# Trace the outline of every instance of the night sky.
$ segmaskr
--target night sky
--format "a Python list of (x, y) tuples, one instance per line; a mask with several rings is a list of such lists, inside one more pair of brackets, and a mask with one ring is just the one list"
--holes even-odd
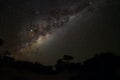
[(79, 62), (87, 59), (91, 57), (97, 53), (104, 52), (112, 52), (116, 54), (117, 55), (119, 55), (120, 51), (120, 1), (118, 0), (0, 0), (0, 38), (2, 38), (5, 42), (3, 49), (8, 50), (12, 53), (11, 56), (16, 58), (18, 60), (37, 61), (43, 64), (54, 64), (58, 58), (60, 58), (64, 55), (66, 54), (71, 55), (75, 57), (75, 61)]

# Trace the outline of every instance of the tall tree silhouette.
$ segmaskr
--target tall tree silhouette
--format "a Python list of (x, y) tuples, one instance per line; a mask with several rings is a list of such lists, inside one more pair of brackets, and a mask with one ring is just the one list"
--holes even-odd
[(0, 37), (0, 46), (2, 46), (4, 42)]
[(2, 54), (2, 47), (4, 42), (0, 37), (0, 59), (2, 56), (1, 52)]

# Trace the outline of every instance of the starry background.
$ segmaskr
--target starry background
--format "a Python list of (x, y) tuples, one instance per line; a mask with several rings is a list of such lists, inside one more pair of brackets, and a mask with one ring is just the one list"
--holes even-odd
[(64, 0), (0, 0), (0, 37), (5, 40), (4, 50), (8, 50), (12, 53), (12, 57), (14, 57), (18, 60), (37, 61), (44, 64), (54, 64), (58, 58), (62, 57), (65, 54), (71, 55), (75, 57), (75, 61), (82, 61), (87, 59), (91, 57), (97, 53), (104, 52), (112, 52), (116, 54), (117, 55), (119, 55), (120, 51), (120, 26), (119, 28), (120, 22), (120, 1), (118, 0)]

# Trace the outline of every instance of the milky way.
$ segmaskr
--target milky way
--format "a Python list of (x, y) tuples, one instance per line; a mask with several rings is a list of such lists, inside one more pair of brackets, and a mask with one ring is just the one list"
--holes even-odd
[(67, 5), (62, 3), (64, 3), (64, 1), (61, 1), (57, 4), (61, 4), (58, 6), (55, 7), (57, 8), (52, 8), (48, 11), (47, 11), (46, 15), (40, 15), (41, 12), (38, 10), (37, 10), (34, 12), (35, 14), (31, 21), (29, 21), (23, 24), (20, 32), (19, 35), (21, 37), (20, 42), (21, 42), (21, 46), (20, 46), (18, 51), (21, 52), (18, 54), (27, 54), (31, 53), (31, 52), (36, 50), (42, 43), (46, 42), (47, 39), (48, 41), (50, 36), (51, 37), (55, 32), (57, 30), (62, 28), (62, 26), (66, 24), (74, 18), (77, 13), (81, 11), (85, 8), (89, 6), (88, 2), (86, 1), (73, 1), (71, 0), (72, 1), (67, 4)]
[(5, 40), (4, 49), (9, 50), (12, 54), (10, 55), (14, 57), (18, 60), (39, 61), (40, 63), (47, 64), (51, 64), (55, 63), (57, 59), (62, 57), (65, 53), (66, 54), (74, 56), (76, 61), (82, 61), (91, 57), (96, 53), (101, 52), (120, 52), (119, 48), (120, 43), (119, 34), (119, 18), (120, 14), (119, 9), (120, 1), (118, 0), (1, 0), (0, 3), (0, 7), (1, 11), (0, 16), (0, 37), (4, 39)]

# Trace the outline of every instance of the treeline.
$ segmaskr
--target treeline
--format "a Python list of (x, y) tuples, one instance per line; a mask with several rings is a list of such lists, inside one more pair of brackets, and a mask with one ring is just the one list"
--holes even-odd
[[(68, 55), (64, 55), (62, 59), (58, 59), (55, 65), (54, 65), (52, 66), (45, 66), (37, 62), (34, 63), (26, 61), (15, 61), (15, 59), (8, 56), (2, 56), (0, 59), (0, 70), (1, 72), (3, 68), (13, 68), (17, 70), (24, 71), (29, 71), (41, 74), (56, 74), (62, 72), (67, 72), (72, 73), (70, 72), (74, 73), (72, 72), (80, 73), (82, 75), (91, 77), (94, 76), (101, 76), (101, 77), (106, 75), (111, 76), (115, 76), (119, 75), (118, 72), (119, 74), (120, 66), (120, 56), (116, 56), (111, 53), (100, 53), (102, 54), (97, 54), (92, 58), (83, 62), (84, 63), (78, 63), (72, 62), (70, 61), (74, 58), (72, 56)], [(53, 70), (53, 66), (56, 68), (54, 69)]]
[(15, 59), (7, 56), (5, 56), (1, 58), (0, 61), (0, 71), (4, 70), (3, 69), (3, 68), (10, 69), (15, 69), (19, 71), (29, 71), (41, 74), (51, 74), (53, 69), (53, 67), (51, 66), (45, 66), (37, 62), (35, 63), (30, 62), (26, 61), (15, 61)]
[[(39, 74), (52, 75), (66, 72), (69, 73), (74, 73), (78, 75), (74, 76), (70, 76), (72, 77), (68, 80), (91, 80), (89, 79), (96, 80), (106, 80), (110, 79), (114, 80), (118, 79), (119, 80), (120, 78), (120, 56), (113, 55), (115, 54), (113, 53), (105, 53), (97, 54), (92, 58), (87, 60), (82, 63), (76, 63), (71, 61), (74, 59), (72, 56), (68, 55), (64, 55), (63, 58), (58, 59), (55, 65), (51, 66), (52, 65), (48, 66), (45, 66), (37, 62), (34, 63), (26, 61), (15, 61), (15, 59), (8, 56), (12, 53), (5, 51), (0, 57), (0, 71), (1, 75), (3, 73), (5, 69), (14, 69), (18, 71), (19, 73), (19, 71), (23, 71), (35, 73)], [(3, 44), (3, 40), (0, 40), (0, 46), (4, 45)], [(55, 67), (55, 69), (52, 68)]]

